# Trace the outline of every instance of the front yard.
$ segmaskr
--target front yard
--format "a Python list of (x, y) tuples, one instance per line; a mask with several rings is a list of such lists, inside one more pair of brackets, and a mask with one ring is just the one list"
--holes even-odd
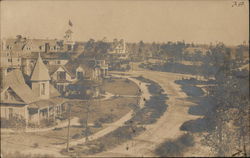
[(105, 80), (104, 82), (104, 86), (103, 84), (105, 91), (106, 91), (113, 94), (122, 95), (136, 95), (138, 94), (138, 90), (139, 90), (137, 85), (131, 81), (127, 79), (117, 79), (113, 78), (110, 80)]
[[(73, 98), (71, 102), (72, 106), (71, 118), (76, 117), (80, 119), (80, 126), (71, 126), (70, 131), (70, 136), (71, 140), (79, 139), (85, 137), (85, 123), (87, 116), (87, 105), (90, 104), (89, 109), (88, 126), (89, 124), (89, 134), (95, 133), (103, 129), (109, 125), (107, 124), (114, 122), (118, 120), (130, 111), (138, 101), (138, 97), (131, 97), (121, 96), (119, 97), (113, 97), (106, 100), (99, 99), (89, 101), (73, 100)], [(41, 147), (49, 147), (55, 145), (65, 144), (66, 148), (67, 136), (67, 127), (62, 128), (57, 128), (53, 130), (44, 132), (22, 133), (24, 132), (10, 133), (1, 133), (1, 143), (2, 151), (10, 153), (27, 151)], [(133, 96), (136, 92), (138, 88), (136, 84), (131, 81), (127, 81), (123, 79), (116, 79), (110, 83), (105, 83), (105, 91), (112, 93), (119, 94), (129, 95)], [(115, 86), (117, 88), (111, 88)]]

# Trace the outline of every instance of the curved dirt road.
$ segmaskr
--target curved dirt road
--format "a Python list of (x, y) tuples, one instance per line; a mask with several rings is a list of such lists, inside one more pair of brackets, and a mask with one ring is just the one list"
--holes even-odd
[(160, 84), (160, 85), (164, 90), (169, 98), (166, 102), (168, 106), (167, 110), (159, 120), (154, 124), (146, 126), (146, 131), (140, 135), (129, 141), (115, 148), (103, 153), (99, 154), (95, 156), (103, 156), (107, 157), (114, 156), (131, 156), (135, 157), (150, 156), (156, 156), (153, 152), (157, 145), (161, 143), (166, 139), (174, 139), (185, 133), (179, 129), (182, 124), (187, 121), (194, 119), (199, 118), (199, 116), (194, 116), (187, 113), (189, 107), (194, 105), (194, 104), (185, 100), (187, 96), (181, 89), (179, 85), (173, 81), (178, 80), (184, 77), (191, 77), (191, 75), (186, 75), (173, 73), (150, 71), (132, 71), (127, 73), (133, 76), (138, 76), (140, 75), (146, 78), (148, 78)]

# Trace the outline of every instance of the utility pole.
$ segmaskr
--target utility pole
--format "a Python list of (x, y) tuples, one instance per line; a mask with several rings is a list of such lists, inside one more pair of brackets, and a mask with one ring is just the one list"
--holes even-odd
[[(87, 132), (89, 132), (88, 123), (89, 114), (90, 110), (89, 111), (90, 104), (90, 100), (87, 105), (87, 116), (85, 126), (85, 138), (86, 136), (85, 142), (88, 142), (89, 141), (88, 137), (89, 133)], [(90, 99), (91, 101), (91, 98)]]
[(68, 124), (67, 137), (67, 152), (69, 152), (69, 148), (70, 134), (70, 127), (71, 113), (71, 106), (69, 103), (68, 106), (69, 110), (68, 115)]

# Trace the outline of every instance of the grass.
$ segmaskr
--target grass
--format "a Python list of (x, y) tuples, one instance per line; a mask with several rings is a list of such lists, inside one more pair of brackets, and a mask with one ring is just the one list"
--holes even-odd
[(155, 154), (161, 157), (179, 157), (183, 156), (183, 153), (190, 147), (194, 146), (194, 139), (192, 135), (188, 134), (185, 134), (175, 140), (168, 140), (158, 146), (155, 150)]
[(104, 83), (103, 88), (104, 86), (105, 91), (106, 91), (113, 94), (122, 95), (135, 95), (137, 94), (139, 89), (137, 85), (133, 82), (127, 79), (113, 79), (111, 80), (105, 80)]
[[(130, 106), (132, 105), (130, 104), (136, 104), (137, 102), (137, 98), (130, 98), (118, 97), (112, 99), (101, 101), (92, 101), (90, 106), (89, 109), (90, 110), (89, 114), (89, 118), (88, 122), (90, 123), (94, 123), (95, 121), (104, 119), (108, 117), (112, 117), (114, 119), (111, 121), (115, 121), (119, 119), (131, 110)], [(82, 101), (78, 102), (74, 102), (73, 104), (72, 111), (72, 117), (77, 117), (83, 120), (86, 120), (87, 104), (86, 102)], [(107, 122), (105, 123), (109, 123), (111, 122)]]
[[(136, 113), (135, 114), (130, 120), (126, 122), (124, 126), (120, 127), (112, 132), (96, 140), (91, 141), (87, 144), (84, 144), (73, 147), (73, 151), (77, 153), (76, 155), (79, 156), (95, 154), (112, 148), (116, 146), (129, 140), (138, 135), (146, 129), (140, 125), (155, 123), (160, 116), (164, 113), (167, 107), (166, 103), (165, 102), (167, 98), (165, 94), (162, 94), (163, 90), (158, 84), (150, 80), (140, 77), (140, 79), (144, 81), (147, 80), (147, 82), (151, 84), (148, 86), (149, 90), (149, 91), (152, 95), (153, 96), (149, 99), (151, 100), (146, 101), (145, 106), (143, 109), (139, 110), (135, 107), (134, 109)], [(61, 151), (65, 154), (67, 154), (65, 151)]]
[[(91, 103), (88, 123), (96, 125), (90, 127), (90, 133), (95, 133), (106, 127), (105, 123), (110, 123), (115, 121), (119, 119), (127, 113), (132, 109), (136, 109), (135, 105), (136, 105), (138, 98), (133, 98), (117, 97), (106, 100), (100, 101), (102, 100), (93, 100)], [(67, 128), (60, 128), (51, 131), (32, 133), (26, 133), (4, 134), (1, 135), (1, 143), (5, 144), (1, 151), (14, 151), (12, 152), (18, 151), (22, 152), (24, 150), (46, 146), (57, 144), (62, 144), (66, 142), (67, 134)], [(105, 90), (107, 91), (107, 89), (116, 91), (121, 94), (134, 95), (138, 88), (136, 84), (130, 81), (123, 79), (118, 79), (113, 82), (106, 84)], [(86, 116), (87, 102), (83, 101), (76, 100), (72, 102), (73, 106), (72, 107), (71, 117), (79, 117), (82, 121), (86, 120)], [(70, 133), (71, 139), (79, 139), (84, 137), (84, 126), (72, 126), (70, 129)], [(118, 87), (115, 89), (111, 87)]]
[[(67, 128), (58, 128), (58, 129), (50, 131), (34, 133), (27, 133), (5, 134), (1, 135), (1, 141), (5, 142), (5, 146), (6, 150), (11, 148), (14, 152), (17, 150), (21, 152), (23, 150), (33, 148), (36, 146), (45, 146), (57, 144), (62, 144), (66, 142), (67, 134)], [(131, 104), (136, 104), (138, 98), (117, 98), (113, 99), (107, 100), (99, 102), (102, 104), (100, 104), (97, 102), (93, 103), (90, 107), (89, 123), (93, 123), (94, 124), (98, 121), (102, 126), (90, 127), (91, 133), (95, 133), (106, 127), (105, 123), (109, 123), (115, 121), (119, 119), (124, 115), (131, 110)], [(72, 117), (76, 116), (82, 119), (86, 119), (86, 102), (82, 102), (76, 101), (72, 108)], [(84, 127), (82, 126), (74, 126), (70, 128), (70, 135), (72, 139), (77, 139), (85, 137), (83, 133)], [(113, 116), (112, 120), (107, 119), (111, 115)], [(21, 148), (16, 146), (20, 146), (21, 144)]]
[(138, 77), (133, 77), (136, 78), (138, 80), (139, 80), (146, 83), (151, 83), (152, 81), (148, 79), (143, 77), (144, 76), (140, 76)]
[(140, 77), (135, 78), (144, 82), (150, 83), (148, 86), (149, 91), (152, 96), (151, 95), (150, 100), (147, 100), (146, 99), (144, 108), (137, 112), (133, 118), (130, 120), (135, 122), (140, 125), (147, 124), (151, 124), (156, 122), (158, 118), (160, 118), (166, 110), (167, 109), (166, 100), (167, 99), (168, 99), (166, 94), (162, 94), (164, 91), (159, 84), (153, 81), (140, 76)]
[(3, 153), (3, 157), (6, 158), (53, 158), (55, 157), (47, 154), (23, 154), (19, 152), (15, 152), (13, 153)]
[[(76, 155), (80, 156), (85, 155), (90, 155), (102, 152), (103, 151), (110, 149), (118, 145), (123, 143), (132, 138), (138, 135), (143, 131), (146, 129), (142, 127), (130, 126), (123, 126), (110, 133), (105, 136), (95, 140), (91, 141), (86, 144), (80, 145), (78, 145), (72, 148), (72, 149)], [(65, 151), (62, 151), (62, 153), (67, 154)]]

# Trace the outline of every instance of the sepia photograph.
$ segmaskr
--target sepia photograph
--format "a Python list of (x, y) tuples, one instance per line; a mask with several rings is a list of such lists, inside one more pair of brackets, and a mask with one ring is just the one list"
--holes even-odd
[(110, 157), (250, 157), (250, 113), (249, 90), (249, 0), (243, 0), (0, 0), (0, 131), (1, 141), (0, 150), (1, 158), (59, 158)]

